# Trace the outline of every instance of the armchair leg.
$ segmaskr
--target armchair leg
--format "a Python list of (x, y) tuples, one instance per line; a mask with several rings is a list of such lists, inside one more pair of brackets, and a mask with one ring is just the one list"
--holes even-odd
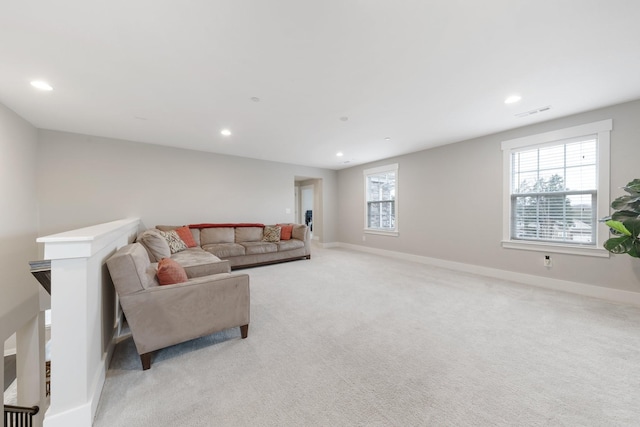
[(241, 335), (242, 339), (243, 339), (247, 338), (248, 334), (248, 332), (249, 324), (240, 326)]
[(150, 369), (151, 363), (151, 357), (152, 353), (150, 351), (149, 353), (141, 354), (140, 357), (143, 369), (143, 370), (147, 370)]

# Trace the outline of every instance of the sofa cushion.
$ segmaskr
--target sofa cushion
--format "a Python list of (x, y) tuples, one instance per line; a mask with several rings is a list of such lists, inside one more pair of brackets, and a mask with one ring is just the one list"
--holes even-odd
[(186, 282), (188, 279), (185, 269), (179, 264), (174, 260), (169, 258), (165, 258), (160, 260), (158, 264), (157, 277), (160, 285), (169, 285), (173, 284)]
[(293, 224), (276, 224), (281, 227), (281, 229), (280, 240), (290, 240), (292, 236)]
[(153, 257), (153, 261), (158, 261), (163, 258), (170, 257), (171, 251), (165, 238), (161, 235), (159, 230), (151, 229), (146, 230), (138, 236), (137, 240), (142, 243)]
[(170, 231), (158, 231), (166, 240), (169, 246), (171, 254), (173, 254), (187, 249), (187, 245), (185, 243), (180, 237), (175, 230)]
[(194, 247), (172, 255), (171, 258), (180, 264), (185, 270), (189, 278), (200, 277), (214, 274), (225, 273), (229, 273), (230, 271), (229, 263), (227, 261), (223, 261), (219, 258), (211, 253), (206, 251), (199, 247)]
[(304, 248), (305, 245), (303, 241), (295, 239), (293, 239), (289, 240), (281, 241), (277, 243), (278, 249), (279, 252), (292, 250), (302, 248)]
[(280, 241), (281, 229), (279, 226), (265, 226), (264, 228), (262, 241), (265, 242), (276, 242)]
[(245, 255), (245, 247), (239, 244), (233, 243), (219, 243), (217, 244), (207, 244), (202, 246), (202, 250), (203, 249), (222, 259), (235, 256)]
[(268, 242), (244, 242), (240, 244), (245, 247), (245, 254), (248, 255), (260, 254), (276, 252), (278, 248), (277, 244)]
[(119, 295), (127, 295), (141, 291), (151, 285), (156, 285), (155, 280), (155, 268), (152, 267), (147, 253), (144, 247), (139, 243), (134, 243), (121, 248), (107, 260), (107, 266), (113, 282)]
[(235, 227), (235, 243), (248, 242), (258, 242), (262, 241), (263, 235), (263, 227)]
[(205, 228), (200, 231), (200, 240), (202, 247), (209, 244), (230, 243), (234, 243), (234, 228), (228, 227), (223, 227), (219, 228)]
[(307, 231), (307, 226), (303, 224), (301, 225), (294, 225), (292, 231), (292, 236), (295, 240), (296, 239), (304, 241)]

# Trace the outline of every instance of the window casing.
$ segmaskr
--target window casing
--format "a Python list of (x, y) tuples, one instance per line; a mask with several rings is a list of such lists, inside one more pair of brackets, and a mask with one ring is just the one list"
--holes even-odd
[(608, 256), (608, 252), (601, 247), (608, 234), (608, 228), (599, 224), (598, 219), (606, 215), (608, 211), (609, 189), (609, 134), (612, 127), (612, 120), (607, 120), (503, 142), (502, 146), (504, 157), (504, 210), (503, 247), (512, 248), (600, 256)]
[(398, 235), (398, 164), (393, 164), (385, 166), (364, 170), (365, 204), (365, 232), (377, 234)]

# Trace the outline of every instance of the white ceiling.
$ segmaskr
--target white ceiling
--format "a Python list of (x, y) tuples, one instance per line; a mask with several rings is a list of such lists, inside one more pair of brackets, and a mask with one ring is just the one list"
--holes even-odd
[[(0, 101), (39, 128), (60, 130), (290, 163), (336, 169), (428, 148), (613, 104), (640, 98), (640, 0), (437, 0), (330, 0), (314, 1), (292, 0), (114, 0), (98, 2), (83, 0), (0, 0)], [(42, 93), (29, 85), (30, 80), (45, 79), (55, 90)], [(551, 110), (523, 118), (515, 114), (550, 105)], [(504, 99), (515, 92), (523, 97), (518, 104), (504, 105)], [(234, 132), (230, 138), (219, 134), (223, 127)]]

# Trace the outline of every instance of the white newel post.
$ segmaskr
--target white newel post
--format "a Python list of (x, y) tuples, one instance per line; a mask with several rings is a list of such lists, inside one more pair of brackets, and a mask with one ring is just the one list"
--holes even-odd
[(104, 262), (119, 248), (133, 241), (140, 221), (136, 218), (117, 221), (38, 238), (38, 242), (44, 243), (45, 258), (51, 261), (51, 403), (44, 417), (44, 427), (91, 426), (101, 393), (114, 345), (114, 335), (117, 328), (115, 312), (115, 294)]

